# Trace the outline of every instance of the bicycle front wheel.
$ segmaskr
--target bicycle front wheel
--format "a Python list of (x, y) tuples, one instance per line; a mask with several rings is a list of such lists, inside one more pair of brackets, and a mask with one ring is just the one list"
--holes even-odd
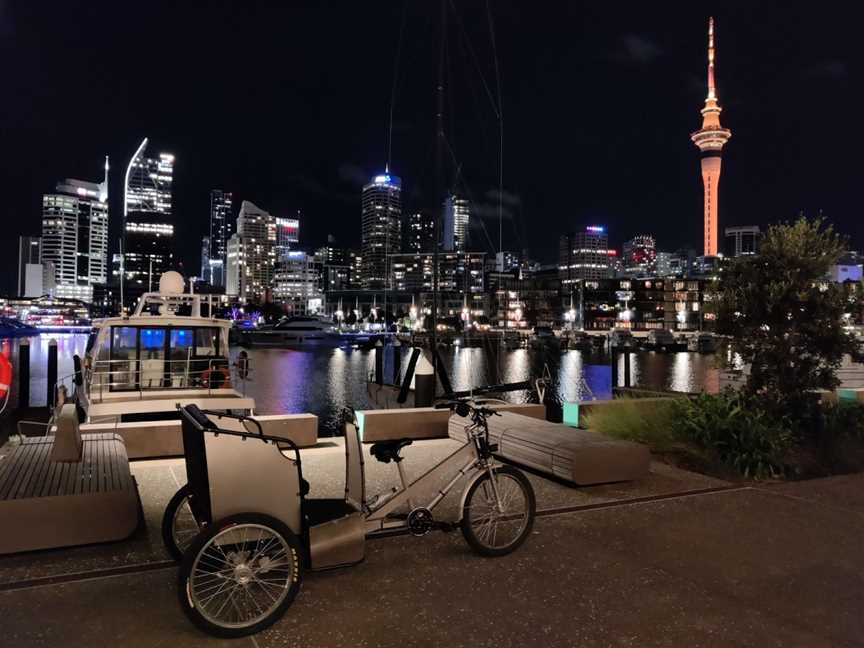
[(486, 473), (470, 485), (462, 512), (461, 529), (466, 541), (472, 549), (480, 555), (492, 557), (509, 554), (520, 546), (532, 531), (536, 508), (535, 496), (531, 484), (522, 472), (510, 466), (499, 466)]

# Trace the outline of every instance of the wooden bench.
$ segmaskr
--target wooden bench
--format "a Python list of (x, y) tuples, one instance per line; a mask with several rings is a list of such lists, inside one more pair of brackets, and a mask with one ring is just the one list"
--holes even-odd
[[(451, 416), (450, 409), (422, 408), (405, 408), (356, 411), (362, 443), (372, 443), (391, 440), (408, 439), (416, 440), (444, 438), (448, 438), (448, 422)], [(501, 404), (495, 403), (487, 406), (498, 411), (510, 411), (539, 419), (545, 419), (545, 406), (538, 404)]]
[[(600, 434), (509, 412), (503, 412), (500, 417), (490, 417), (488, 421), (491, 441), (498, 444), (497, 456), (580, 485), (636, 480), (647, 476), (650, 464), (650, 454), (647, 448), (639, 444), (611, 439)], [(466, 420), (455, 416), (450, 419), (449, 434), (453, 439), (464, 440)]]
[(0, 554), (119, 540), (130, 536), (138, 526), (139, 510), (137, 487), (131, 474), (123, 440), (113, 433), (80, 435), (74, 404), (62, 408), (56, 436), (29, 438), (0, 457)]

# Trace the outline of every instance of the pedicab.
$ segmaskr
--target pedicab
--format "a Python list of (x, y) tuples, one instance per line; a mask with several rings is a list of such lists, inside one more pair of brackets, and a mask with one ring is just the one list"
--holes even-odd
[[(353, 411), (347, 410), (344, 417), (345, 489), (342, 499), (309, 498), (309, 485), (303, 476), (300, 452), (291, 440), (265, 435), (256, 419), (202, 410), (195, 405), (180, 407), (187, 482), (173, 497), (163, 516), (163, 539), (170, 554), (179, 561), (178, 594), (183, 611), (201, 630), (220, 637), (239, 637), (259, 632), (279, 619), (297, 596), (303, 572), (353, 565), (363, 560), (366, 539), (405, 532), (420, 537), (435, 529), (447, 531), (459, 528), (471, 549), (485, 557), (503, 556), (517, 549), (532, 531), (536, 501), (530, 482), (520, 470), (494, 460), (495, 445), (490, 443), (486, 419), (495, 411), (460, 399), (443, 405), (466, 419), (464, 444), (409, 484), (401, 463), (401, 450), (412, 443), (410, 439), (395, 439), (372, 444), (371, 455), (384, 463), (394, 462), (398, 466), (401, 485), (378, 496), (367, 497), (360, 432)], [(432, 512), (460, 481), (464, 482), (456, 520), (437, 520)], [(221, 427), (222, 419), (236, 419), (243, 431)], [(419, 499), (429, 491), (429, 499)]]

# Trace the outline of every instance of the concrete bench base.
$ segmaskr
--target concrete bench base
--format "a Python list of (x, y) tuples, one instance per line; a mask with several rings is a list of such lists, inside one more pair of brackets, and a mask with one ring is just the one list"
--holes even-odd
[[(450, 409), (437, 409), (430, 407), (356, 411), (362, 443), (372, 443), (391, 440), (408, 439), (416, 440), (444, 438), (448, 437), (448, 423), (451, 417)], [(545, 406), (541, 404), (490, 404), (489, 407), (498, 411), (510, 411), (541, 420), (545, 420)], [(455, 419), (466, 421), (470, 419)], [(464, 436), (459, 440), (464, 440)]]
[(132, 534), (137, 527), (139, 510), (137, 489), (129, 469), (128, 459), (122, 439), (114, 434), (82, 435), (82, 449), (80, 462), (60, 462), (50, 461), (54, 437), (40, 437), (28, 439), (0, 459), (0, 554), (121, 540)]
[[(647, 476), (650, 463), (650, 454), (647, 448), (639, 444), (610, 439), (597, 433), (573, 428), (505, 411), (500, 417), (489, 418), (490, 439), (499, 445), (498, 453), (501, 457), (579, 485), (584, 485), (637, 480)], [(450, 437), (460, 440), (464, 439), (464, 420), (454, 417), (449, 424)]]
[[(120, 436), (125, 442), (129, 459), (137, 459), (159, 457), (183, 456), (181, 424), (178, 420), (140, 422), (82, 424), (80, 428), (82, 433), (95, 433), (112, 432)], [(300, 447), (311, 447), (317, 443), (318, 417), (311, 414), (297, 414), (295, 415), (266, 415), (253, 417), (261, 423), (264, 434), (290, 439)], [(219, 420), (220, 427), (238, 431), (245, 431), (237, 419), (224, 418)], [(258, 430), (252, 423), (247, 429), (254, 433)]]

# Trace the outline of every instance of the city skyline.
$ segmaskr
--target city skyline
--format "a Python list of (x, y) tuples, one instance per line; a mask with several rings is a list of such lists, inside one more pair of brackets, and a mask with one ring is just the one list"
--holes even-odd
[[(561, 28), (513, 8), (501, 7), (494, 12), (504, 81), (510, 156), (503, 173), (507, 213), (504, 249), (526, 247), (538, 258), (554, 260), (558, 234), (589, 223), (605, 223), (614, 248), (644, 229), (657, 236), (659, 248), (698, 247), (702, 188), (687, 135), (696, 127), (688, 111), (699, 100), (695, 80), (700, 77), (704, 100), (704, 28), (708, 12), (694, 9), (665, 21), (636, 12), (619, 26), (599, 9), (562, 10)], [(304, 210), (304, 245), (321, 244), (329, 233), (337, 233), (342, 244), (359, 248), (359, 178), (380, 172), (386, 162), (383, 141), (396, 44), (400, 10), (381, 10), (381, 31), (391, 39), (360, 59), (385, 61), (380, 77), (362, 96), (378, 108), (363, 107), (360, 117), (339, 125), (330, 119), (325, 134), (320, 121), (312, 130), (323, 137), (320, 151), (301, 144), (286, 161), (278, 143), (300, 134), (287, 120), (274, 129), (279, 110), (261, 118), (274, 140), (256, 142), (254, 152), (245, 135), (259, 131), (238, 118), (220, 140), (221, 154), (198, 135), (204, 131), (190, 122), (197, 100), (178, 85), (178, 71), (167, 70), (166, 92), (176, 99), (170, 112), (143, 97), (132, 120), (108, 116), (103, 134), (91, 128), (93, 116), (69, 105), (36, 111), (48, 124), (48, 134), (65, 142), (46, 159), (33, 153), (45, 150), (44, 135), (34, 134), (30, 117), (21, 111), (31, 95), (11, 93), (6, 124), (18, 122), (23, 128), (10, 133), (9, 151), (19, 162), (3, 182), (13, 228), (7, 275), (12, 276), (18, 235), (38, 235), (38, 212), (32, 206), (59, 176), (93, 177), (105, 151), (121, 163), (132, 156), (136, 139), (151, 134), (157, 151), (170, 150), (178, 156), (174, 214), (185, 275), (198, 274), (201, 236), (207, 232), (209, 190), (219, 186), (282, 217)], [(830, 119), (814, 103), (816, 97), (832, 110), (845, 110), (843, 81), (853, 69), (842, 38), (831, 38), (820, 20), (808, 22), (808, 49), (798, 54), (786, 52), (784, 42), (803, 28), (792, 11), (769, 23), (766, 8), (718, 12), (723, 31), (723, 88), (736, 141), (724, 170), (719, 231), (728, 226), (766, 223), (794, 217), (801, 208), (814, 215), (820, 210), (859, 246), (863, 233), (851, 201), (854, 180), (844, 159), (850, 147), (825, 134), (842, 118)], [(637, 93), (642, 113), (624, 119), (613, 82), (593, 86), (585, 116), (563, 119), (552, 101), (537, 99), (551, 118), (534, 122), (516, 90), (526, 73), (513, 33), (519, 23), (532, 39), (561, 33), (564, 24), (576, 29), (592, 20), (598, 29), (566, 44), (550, 37), (549, 50), (570, 63), (590, 45), (602, 45), (603, 54), (573, 68), (581, 81), (595, 79), (602, 71)], [(435, 72), (409, 38), (428, 16), (417, 8), (408, 10), (403, 64), (413, 72), (399, 71), (394, 114), (393, 170), (405, 179), (405, 211), (434, 204), (428, 186), (427, 150), (432, 146), (430, 94)], [(455, 126), (495, 127), (488, 115), (453, 118), (448, 129), (473, 187), (472, 203), (481, 206), (471, 218), (494, 226), (495, 148), (479, 146), (486, 155), (465, 155), (472, 140)], [(643, 131), (660, 110), (677, 113), (658, 122), (649, 147), (662, 169), (641, 173), (645, 163), (629, 164), (624, 139), (636, 129)], [(28, 15), (26, 7), (15, 11), (12, 35), (3, 46), (33, 47), (32, 33), (48, 30), (65, 14), (61, 5), (48, 15)], [(760, 66), (794, 76), (799, 94), (795, 111), (769, 115), (767, 97), (780, 95), (781, 86), (760, 72)], [(462, 16), (484, 61), (490, 57), (482, 20), (468, 7)], [(119, 175), (111, 176), (111, 252), (116, 252)], [(542, 75), (536, 80), (548, 100), (562, 92), (560, 82)], [(25, 61), (13, 76), (13, 88), (27, 70), (35, 83), (43, 72)], [(298, 19), (325, 16), (320, 9), (296, 8)], [(332, 82), (348, 95), (358, 86), (341, 76)], [(640, 92), (641, 75), (660, 86), (657, 92)], [(760, 44), (750, 23), (772, 26)], [(284, 78), (307, 84), (307, 73), (290, 69)], [(470, 84), (456, 71), (450, 87), (464, 91)], [(559, 131), (558, 141), (537, 137), (554, 125)], [(47, 58), (68, 53), (58, 44), (44, 52)], [(590, 158), (596, 170), (571, 157), (576, 148), (579, 156)], [(186, 24), (194, 18), (180, 9), (177, 24)], [(525, 146), (528, 135), (545, 143), (542, 147)], [(100, 61), (110, 82), (114, 64)], [(560, 177), (574, 172), (578, 182), (562, 183)], [(14, 279), (7, 279), (1, 290), (11, 293)], [(140, 29), (158, 29), (153, 18)], [(239, 29), (252, 28), (241, 14)], [(481, 250), (494, 252), (484, 237)], [(95, 52), (96, 44), (85, 44), (84, 51)], [(603, 133), (603, 143), (588, 131)], [(599, 120), (600, 107), (610, 118)], [(560, 95), (570, 106), (572, 95)], [(188, 98), (193, 107), (179, 107)], [(796, 138), (784, 136), (793, 127)], [(191, 133), (180, 133), (181, 122)], [(458, 31), (449, 36), (458, 44)]]

